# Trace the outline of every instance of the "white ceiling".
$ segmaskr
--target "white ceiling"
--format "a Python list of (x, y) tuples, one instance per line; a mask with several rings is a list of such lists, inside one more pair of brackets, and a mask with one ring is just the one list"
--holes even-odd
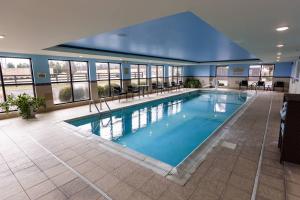
[[(43, 49), (80, 38), (114, 30), (143, 22), (148, 20), (170, 15), (180, 12), (187, 11), (191, 11), (249, 51), (265, 62), (271, 62), (276, 60), (276, 54), (279, 49), (275, 46), (279, 43), (285, 43), (284, 47), (280, 49), (282, 53), (281, 61), (289, 61), (297, 59), (300, 54), (300, 14), (299, 10), (300, 6), (300, 0), (196, 0), (150, 0), (110, 0), (110, 1), (98, 0), (1, 0), (0, 11), (0, 34), (6, 35), (5, 39), (0, 40), (0, 52), (9, 52), (43, 54), (74, 56), (74, 53), (55, 53), (51, 51), (47, 51)], [(287, 31), (282, 33), (275, 32), (275, 28), (283, 25), (287, 25), (291, 28)], [(94, 56), (90, 55), (87, 57), (94, 57), (105, 58), (102, 56)]]

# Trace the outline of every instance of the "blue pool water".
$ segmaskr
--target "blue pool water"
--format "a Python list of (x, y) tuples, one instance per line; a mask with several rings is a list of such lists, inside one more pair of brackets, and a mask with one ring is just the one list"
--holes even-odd
[(94, 134), (106, 139), (122, 145), (141, 153), (166, 163), (172, 166), (176, 166), (183, 160), (196, 148), (202, 143), (239, 108), (246, 102), (248, 98), (247, 94), (241, 93), (209, 92), (193, 92), (193, 93), (181, 95), (165, 99), (163, 99), (115, 111), (111, 114), (106, 114), (102, 116), (89, 116), (84, 118), (66, 121), (67, 122), (84, 130), (90, 131)]

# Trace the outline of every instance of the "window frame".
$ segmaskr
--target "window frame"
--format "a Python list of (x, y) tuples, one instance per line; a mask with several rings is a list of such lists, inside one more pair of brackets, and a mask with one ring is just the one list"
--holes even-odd
[[(145, 79), (146, 81), (146, 85), (150, 84), (149, 83), (148, 78), (150, 77), (147, 77), (147, 74), (149, 74), (149, 69), (147, 64), (130, 64), (130, 69), (131, 71), (131, 67), (132, 65), (136, 65), (138, 70), (138, 77), (136, 78), (132, 78), (132, 72), (130, 72), (130, 80), (138, 80), (138, 85), (140, 85), (140, 80), (143, 79), (141, 80)], [(141, 78), (140, 75), (140, 66), (146, 66), (146, 78)], [(132, 81), (131, 84), (132, 86)]]
[[(7, 101), (7, 97), (8, 95), (6, 93), (5, 86), (16, 86), (27, 85), (31, 85), (32, 87), (33, 92), (33, 96), (36, 97), (35, 79), (34, 76), (32, 63), (32, 59), (27, 57), (18, 57), (4, 56), (0, 56), (0, 58), (4, 58), (4, 59), (8, 58), (13, 59), (27, 59), (29, 61), (30, 69), (31, 81), (33, 82), (29, 83), (13, 84), (7, 84), (4, 82), (3, 73), (2, 66), (3, 68), (1, 61), (0, 64), (0, 87), (2, 87), (3, 96), (3, 100), (6, 101)], [(14, 111), (16, 110), (12, 110), (10, 111)]]
[[(273, 85), (273, 81), (275, 69), (276, 65), (274, 64), (254, 64), (256, 65), (252, 64), (254, 65), (249, 65), (248, 74), (248, 80), (249, 82), (249, 78), (252, 77), (258, 78), (259, 81), (263, 79), (261, 78), (272, 78), (272, 83)], [(273, 75), (271, 76), (262, 76), (262, 70), (263, 66), (266, 66), (264, 65), (269, 65), (273, 66)], [(250, 76), (250, 66), (260, 66), (260, 69), (259, 76)]]
[[(120, 87), (122, 91), (123, 87), (122, 80), (123, 80), (122, 75), (122, 64), (117, 62), (102, 62), (98, 61), (100, 62), (95, 62), (96, 74), (96, 78), (97, 84), (98, 86), (98, 81), (108, 81), (108, 85), (110, 89), (109, 88), (109, 93), (108, 97), (111, 97), (112, 96), (111, 87), (111, 80), (118, 80), (120, 83)], [(103, 63), (107, 64), (108, 69), (107, 67), (108, 78), (106, 79), (98, 79), (97, 70), (97, 63)], [(118, 64), (120, 68), (119, 72), (120, 76), (120, 78), (118, 79), (111, 79), (110, 73), (111, 74), (110, 68), (110, 64)]]
[[(183, 81), (183, 71), (184, 67), (182, 66), (168, 66), (168, 74), (169, 82), (170, 84), (173, 80), (177, 85), (179, 82), (179, 81)], [(174, 74), (174, 68), (176, 68), (177, 72), (177, 74), (176, 75), (172, 75)], [(181, 69), (181, 75), (179, 75), (178, 70), (179, 69)], [(169, 73), (170, 71), (170, 67), (171, 69), (171, 74)], [(176, 82), (175, 80), (176, 77)]]
[[(165, 72), (164, 69), (165, 71), (165, 66), (163, 65), (151, 65), (151, 81), (153, 84), (152, 79), (156, 79), (155, 80), (156, 85), (158, 85), (158, 81), (161, 77), (163, 80), (164, 83)], [(159, 67), (162, 67), (163, 71), (162, 77), (158, 75), (158, 71)], [(152, 68), (155, 67), (156, 75), (155, 77), (152, 77)]]
[[(91, 100), (91, 95), (90, 80), (90, 76), (89, 71), (90, 73), (89, 66), (89, 62), (85, 60), (83, 61), (73, 60), (55, 59), (48, 59), (48, 67), (50, 72), (50, 68), (49, 61), (59, 61), (68, 62), (70, 74), (70, 81), (62, 81), (52, 82), (51, 77), (51, 72), (50, 75), (50, 83), (52, 88), (52, 83), (56, 84), (63, 83), (70, 83), (71, 93), (71, 100), (70, 102), (54, 103), (54, 99), (53, 102), (53, 104), (56, 105), (60, 105), (65, 104), (74, 103), (78, 102)], [(85, 62), (87, 65), (87, 80), (85, 81), (73, 81), (73, 77), (72, 68), (71, 62)], [(74, 93), (73, 82), (77, 83), (78, 82), (87, 82), (88, 84), (88, 86), (89, 98), (80, 100), (74, 100)], [(53, 93), (52, 96), (53, 98)]]

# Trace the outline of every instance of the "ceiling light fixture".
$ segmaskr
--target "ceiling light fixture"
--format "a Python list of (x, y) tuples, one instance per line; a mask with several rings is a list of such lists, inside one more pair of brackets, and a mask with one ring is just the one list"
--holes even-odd
[(278, 44), (277, 47), (280, 48), (284, 46), (284, 44)]
[(277, 56), (277, 59), (280, 59), (280, 56)]
[(5, 37), (5, 35), (0, 35), (0, 39), (4, 39)]
[(277, 53), (278, 57), (279, 56), (283, 54), (280, 52)]
[(289, 27), (285, 26), (281, 27), (276, 28), (276, 31), (280, 32), (285, 31), (289, 29)]

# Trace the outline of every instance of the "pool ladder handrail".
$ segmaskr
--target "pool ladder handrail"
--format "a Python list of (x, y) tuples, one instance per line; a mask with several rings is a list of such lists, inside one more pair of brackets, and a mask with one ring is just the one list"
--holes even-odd
[(96, 104), (95, 100), (90, 100), (89, 103), (89, 111), (92, 112), (91, 105), (93, 104), (98, 112), (100, 114), (101, 114), (102, 106), (102, 99), (106, 105), (108, 109), (110, 114), (112, 113), (110, 112), (112, 112), (110, 107), (107, 102), (105, 98), (101, 97), (99, 98), (100, 102), (100, 108), (98, 108), (97, 103)]

